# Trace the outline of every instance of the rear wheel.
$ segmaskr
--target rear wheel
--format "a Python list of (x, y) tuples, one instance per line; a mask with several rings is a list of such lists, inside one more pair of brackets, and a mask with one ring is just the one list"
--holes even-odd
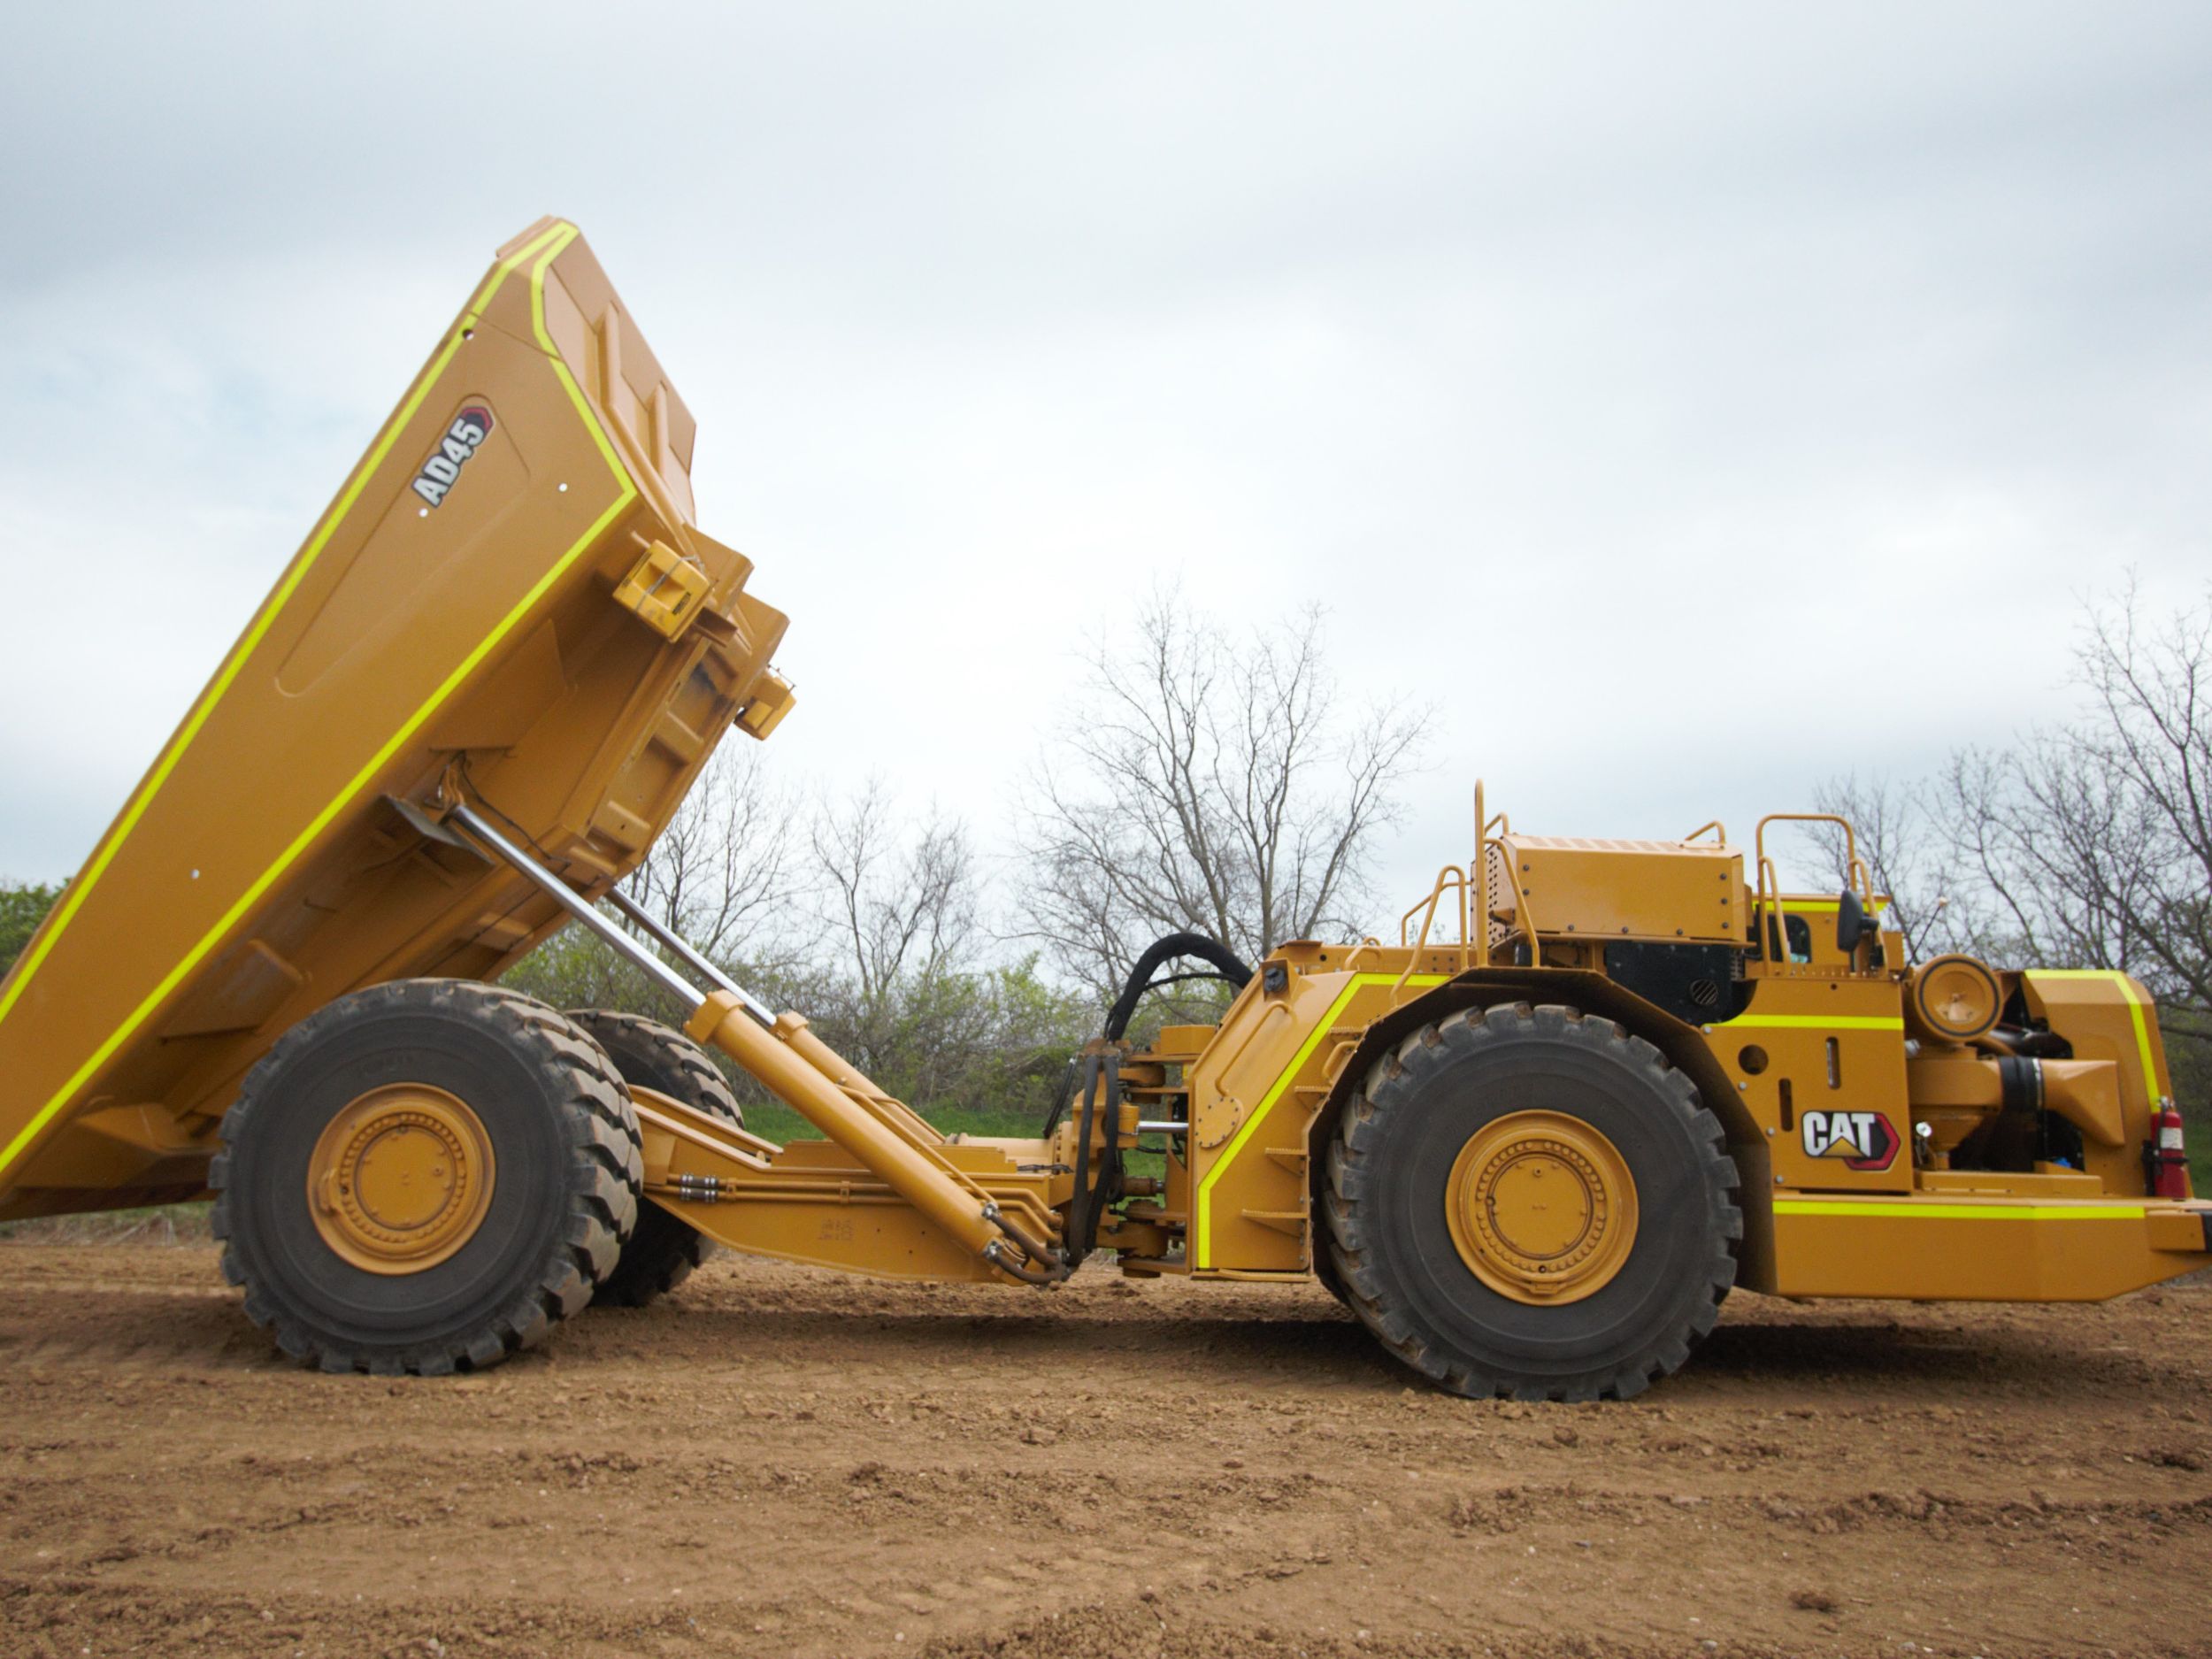
[[(626, 1083), (657, 1092), (742, 1128), (743, 1113), (718, 1067), (700, 1046), (680, 1032), (639, 1016), (609, 1010), (576, 1010), (567, 1017), (609, 1056)], [(648, 1201), (641, 1208), (635, 1231), (625, 1245), (613, 1271), (600, 1283), (594, 1298), (597, 1304), (640, 1307), (680, 1285), (715, 1248), (692, 1226)]]
[(511, 991), (464, 980), (411, 980), (379, 987), (339, 999), (291, 1029), (250, 1074), (222, 1125), (225, 1148), (210, 1170), (225, 1276), (245, 1290), (245, 1310), (288, 1354), (328, 1371), (434, 1374), (488, 1366), (543, 1339), (554, 1322), (580, 1309), (615, 1263), (637, 1219), (641, 1170), (637, 1127), (626, 1089), (603, 1051), (555, 1010)]
[(1403, 1362), (1442, 1386), (1463, 1394), (1572, 1400), (1631, 1396), (1678, 1367), (1712, 1325), (1732, 1281), (1742, 1227), (1735, 1171), (1717, 1123), (1689, 1080), (1647, 1043), (1570, 1009), (1519, 1005), (1463, 1012), (1417, 1032), (1375, 1066), (1344, 1115), (1330, 1152), (1328, 1207), (1333, 1262), (1353, 1310)]

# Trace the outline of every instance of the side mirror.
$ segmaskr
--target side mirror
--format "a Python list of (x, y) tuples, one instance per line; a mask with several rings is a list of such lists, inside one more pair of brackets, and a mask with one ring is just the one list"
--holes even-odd
[(1870, 934), (1877, 931), (1877, 925), (1868, 914), (1858, 894), (1853, 888), (1846, 887), (1839, 895), (1836, 938), (1838, 949), (1847, 956), (1854, 955), (1860, 942)]

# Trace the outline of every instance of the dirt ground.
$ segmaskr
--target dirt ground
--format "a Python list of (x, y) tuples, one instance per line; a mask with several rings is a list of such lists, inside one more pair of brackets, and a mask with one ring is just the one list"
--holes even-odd
[(2192, 1285), (2085, 1310), (1791, 1304), (1740, 1294), (1688, 1371), (1633, 1403), (1573, 1408), (1463, 1402), (1409, 1386), (1321, 1291), (1127, 1283), (1095, 1268), (1057, 1294), (879, 1285), (725, 1256), (654, 1310), (588, 1313), (541, 1352), (480, 1378), (441, 1381), (321, 1378), (277, 1360), (220, 1282), (211, 1248), (15, 1245), (0, 1246), (0, 1648), (17, 1655), (173, 1654), (487, 1655), (2172, 1655), (2212, 1653), (2202, 1586), (2212, 1571), (2212, 1294)]

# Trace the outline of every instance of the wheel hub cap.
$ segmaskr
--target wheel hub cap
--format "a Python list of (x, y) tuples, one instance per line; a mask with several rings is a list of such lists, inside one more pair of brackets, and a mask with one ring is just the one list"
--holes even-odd
[(1471, 1137), (1456, 1157), (1446, 1184), (1445, 1204), (1451, 1237), (1463, 1263), (1491, 1288), (1524, 1303), (1551, 1305), (1579, 1300), (1597, 1292), (1617, 1274), (1632, 1248), (1637, 1222), (1636, 1194), (1627, 1164), (1609, 1138), (1578, 1118), (1549, 1111), (1523, 1111), (1493, 1120)]
[(489, 1138), (476, 1114), (457, 1097), (428, 1085), (396, 1084), (369, 1091), (343, 1108), (323, 1131), (311, 1156), (308, 1187), (311, 1212), (322, 1238), (343, 1260), (370, 1271), (396, 1275), (420, 1271), (449, 1258), (472, 1237), (489, 1204), (495, 1173)]

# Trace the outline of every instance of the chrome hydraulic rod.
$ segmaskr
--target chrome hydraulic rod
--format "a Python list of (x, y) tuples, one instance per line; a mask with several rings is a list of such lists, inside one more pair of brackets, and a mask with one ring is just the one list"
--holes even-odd
[(624, 915), (721, 989), (730, 992), (763, 1024), (770, 1026), (834, 1083), (856, 1088), (917, 1144), (942, 1144), (943, 1137), (927, 1120), (881, 1089), (805, 1027), (803, 1023), (780, 1022), (776, 1014), (704, 955), (616, 887), (605, 897)]
[(602, 914), (593, 903), (511, 842), (465, 802), (454, 804), (449, 816), (510, 866), (557, 901), (591, 932), (679, 999), (687, 1013), (695, 1013), (707, 1001), (707, 994), (683, 978), (655, 954)]
[(616, 909), (718, 987), (735, 995), (764, 1023), (773, 1024), (773, 1012), (695, 948), (616, 887), (610, 889), (605, 897)]

